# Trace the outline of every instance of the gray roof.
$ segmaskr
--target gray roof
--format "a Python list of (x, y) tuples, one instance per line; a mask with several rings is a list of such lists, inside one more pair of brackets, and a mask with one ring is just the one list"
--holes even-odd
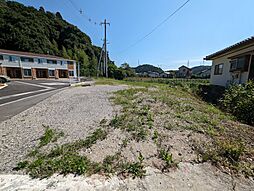
[(52, 55), (42, 54), (28, 52), (16, 51), (12, 50), (0, 49), (0, 54), (15, 55), (20, 56), (29, 57), (44, 58), (51, 59), (64, 60), (73, 61), (75, 60), (67, 59), (60, 57)]
[(243, 46), (250, 45), (248, 44), (253, 44), (254, 42), (254, 36), (251, 37), (235, 44), (219, 51), (205, 57), (204, 60), (213, 60), (214, 58), (224, 54), (230, 51), (234, 50)]

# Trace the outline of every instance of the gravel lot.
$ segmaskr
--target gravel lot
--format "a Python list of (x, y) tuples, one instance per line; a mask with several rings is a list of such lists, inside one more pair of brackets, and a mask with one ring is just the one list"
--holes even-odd
[[(34, 147), (38, 143), (38, 139), (42, 136), (45, 130), (43, 125), (64, 132), (65, 136), (58, 139), (57, 144), (61, 144), (84, 138), (92, 132), (100, 127), (99, 123), (103, 119), (111, 119), (118, 112), (120, 108), (113, 106), (109, 100), (112, 92), (126, 88), (128, 86), (111, 86), (98, 86), (71, 88), (64, 90), (6, 121), (0, 123), (0, 189), (5, 191), (14, 190), (87, 190), (95, 191), (106, 190), (134, 190), (141, 191), (192, 190), (247, 190), (251, 191), (254, 187), (254, 183), (253, 179), (246, 179), (242, 177), (233, 177), (224, 173), (209, 163), (197, 164), (190, 162), (190, 158), (185, 159), (179, 163), (179, 168), (163, 173), (160, 170), (153, 168), (148, 164), (146, 175), (143, 179), (135, 178), (120, 179), (122, 177), (113, 176), (109, 178), (98, 174), (90, 177), (67, 175), (69, 176), (55, 175), (47, 179), (32, 179), (27, 175), (16, 174), (12, 169), (19, 162), (25, 159), (25, 157)], [(94, 161), (100, 161), (107, 155), (117, 152), (119, 145), (125, 137), (121, 130), (116, 129), (109, 132), (107, 139), (100, 141), (89, 149), (80, 151)], [(188, 141), (188, 132), (180, 132), (172, 131), (168, 140), (173, 145), (177, 153), (184, 153), (186, 148), (190, 149), (186, 145)], [(139, 144), (132, 142), (123, 153), (130, 159), (135, 158), (135, 153), (141, 150), (151, 156), (156, 153), (149, 153), (154, 150), (152, 144), (148, 142), (143, 142)]]
[(66, 136), (62, 139), (59, 139), (60, 143), (70, 142), (85, 137), (99, 127), (99, 122), (103, 119), (110, 119), (116, 113), (116, 108), (112, 106), (109, 100), (110, 92), (116, 91), (125, 88), (124, 86), (92, 86), (90, 87), (70, 88), (58, 93), (10, 119), (0, 123), (0, 173), (11, 172), (12, 168), (19, 162), (24, 159), (25, 155), (35, 146), (39, 139), (43, 134), (45, 130), (44, 125), (57, 130), (58, 131), (63, 131)]

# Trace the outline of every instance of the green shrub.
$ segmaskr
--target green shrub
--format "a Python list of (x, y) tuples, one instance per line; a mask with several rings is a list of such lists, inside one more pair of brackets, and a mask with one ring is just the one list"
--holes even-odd
[(231, 113), (240, 120), (248, 124), (253, 125), (254, 123), (254, 83), (252, 82), (248, 82), (247, 84), (243, 85), (233, 85), (225, 92), (224, 97), (222, 101), (223, 107), (224, 105), (225, 110)]

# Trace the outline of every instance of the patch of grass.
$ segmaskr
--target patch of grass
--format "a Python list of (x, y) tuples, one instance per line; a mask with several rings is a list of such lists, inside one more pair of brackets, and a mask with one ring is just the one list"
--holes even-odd
[(13, 169), (17, 171), (24, 169), (28, 166), (29, 162), (27, 161), (21, 161), (23, 162), (19, 162), (15, 168)]
[(107, 136), (107, 132), (105, 131), (100, 128), (96, 130), (91, 135), (87, 137), (83, 140), (78, 140), (73, 143), (65, 144), (61, 146), (57, 146), (55, 149), (51, 150), (51, 151), (48, 155), (48, 157), (56, 157), (65, 153), (74, 152), (75, 152), (83, 148), (89, 148), (99, 140), (104, 140)]
[(45, 129), (45, 131), (43, 135), (40, 139), (40, 141), (38, 147), (40, 148), (44, 146), (45, 146), (51, 142), (56, 142), (58, 138), (63, 137), (64, 135), (64, 133), (62, 132), (58, 133), (57, 134), (55, 130), (50, 128), (49, 126), (44, 126), (43, 124), (43, 126)]
[(107, 134), (106, 130), (103, 130), (100, 128), (96, 130), (89, 136), (82, 140), (75, 141), (74, 143), (70, 143), (59, 146), (57, 146), (48, 153), (42, 153), (38, 154), (42, 146), (44, 146), (53, 140), (55, 135), (60, 135), (53, 131), (48, 128), (46, 128), (43, 138), (40, 140), (42, 140), (36, 148), (30, 153), (29, 157), (34, 158), (30, 160), (18, 163), (15, 170), (25, 169), (27, 173), (29, 173), (32, 177), (37, 178), (45, 178), (50, 176), (56, 173), (64, 174), (64, 175), (72, 173), (77, 175), (86, 174), (90, 174), (96, 173), (101, 170), (100, 164), (94, 163), (87, 159), (87, 157), (78, 155), (78, 151), (83, 148), (89, 148), (99, 140), (102, 140), (106, 138)]
[(207, 161), (210, 160), (214, 163), (218, 163), (222, 161), (228, 163), (230, 163), (234, 165), (238, 163), (240, 159), (241, 156), (243, 155), (245, 148), (242, 142), (241, 141), (237, 142), (229, 141), (218, 141), (217, 140), (216, 147), (210, 149), (202, 155), (203, 161)]

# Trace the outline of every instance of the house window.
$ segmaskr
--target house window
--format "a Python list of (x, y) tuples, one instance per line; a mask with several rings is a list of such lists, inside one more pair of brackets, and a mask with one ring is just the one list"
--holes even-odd
[(49, 77), (54, 77), (55, 75), (55, 70), (50, 70), (48, 71)]
[(21, 57), (21, 61), (24, 62), (34, 62), (34, 59), (32, 58), (25, 57)]
[(67, 61), (67, 64), (72, 65), (74, 64), (73, 61)]
[(57, 64), (57, 60), (47, 60), (47, 63), (50, 64)]
[(63, 65), (63, 61), (60, 61), (60, 65)]
[(214, 75), (222, 75), (223, 71), (224, 64), (217, 64), (219, 65), (215, 65)]
[(73, 76), (72, 77), (74, 76), (74, 71), (69, 71), (69, 76)]
[(231, 63), (230, 70), (235, 70), (237, 67), (237, 59), (233, 60), (231, 60), (230, 63)]
[(32, 76), (31, 73), (31, 69), (24, 69), (24, 76), (27, 77), (31, 77)]
[(230, 61), (231, 65), (230, 66), (230, 71), (248, 71), (249, 66), (250, 56), (248, 55), (246, 56), (240, 57), (236, 59)]
[(4, 60), (3, 57), (3, 55), (0, 55), (0, 60)]

